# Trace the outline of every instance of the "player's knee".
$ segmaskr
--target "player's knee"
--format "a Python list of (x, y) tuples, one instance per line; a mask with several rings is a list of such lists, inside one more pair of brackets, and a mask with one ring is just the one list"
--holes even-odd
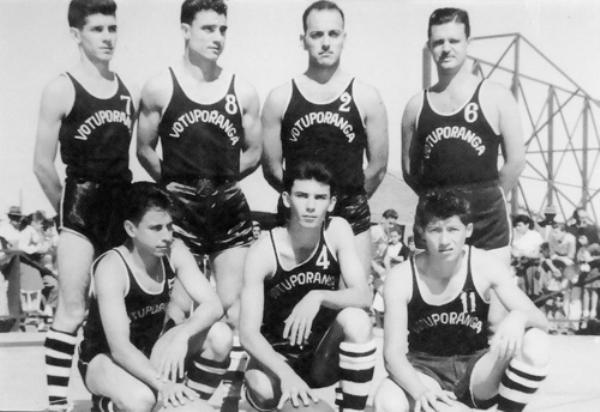
[(62, 330), (75, 330), (83, 323), (85, 316), (85, 303), (78, 300), (72, 300), (66, 299), (59, 302), (55, 316), (55, 324)]
[(549, 337), (544, 331), (536, 328), (527, 330), (524, 336), (521, 353), (521, 357), (523, 361), (533, 366), (539, 366), (537, 367), (545, 366), (549, 361), (550, 356)]
[(206, 349), (210, 352), (208, 355), (215, 360), (222, 361), (228, 357), (233, 344), (233, 333), (230, 327), (225, 322), (215, 322), (209, 330), (206, 339)]
[(385, 379), (378, 388), (374, 398), (374, 407), (376, 412), (405, 412), (409, 411), (409, 403), (403, 391), (395, 386), (395, 384), (388, 379)]
[(344, 332), (345, 340), (351, 342), (367, 342), (371, 337), (372, 328), (370, 318), (364, 310), (357, 308), (344, 308), (337, 316), (336, 320), (341, 326)]
[(130, 388), (124, 397), (120, 399), (113, 398), (113, 402), (119, 411), (130, 412), (150, 412), (156, 403), (156, 399), (149, 387), (139, 384), (134, 388)]
[(278, 389), (271, 379), (262, 371), (255, 369), (250, 369), (245, 372), (245, 382), (248, 393), (247, 394), (248, 400), (257, 410), (275, 410), (278, 402), (281, 395)]

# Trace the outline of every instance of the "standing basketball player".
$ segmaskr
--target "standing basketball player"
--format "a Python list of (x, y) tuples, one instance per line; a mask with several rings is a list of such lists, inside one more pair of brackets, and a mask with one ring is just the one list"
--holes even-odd
[[(254, 170), (260, 158), (260, 123), (258, 119), (259, 102), (254, 88), (239, 77), (222, 69), (216, 61), (224, 49), (227, 26), (227, 6), (222, 0), (185, 0), (181, 9), (181, 25), (185, 41), (185, 54), (183, 60), (151, 80), (145, 85), (142, 95), (138, 132), (138, 158), (149, 174), (164, 185), (175, 197), (176, 205), (174, 217), (177, 235), (181, 237), (195, 255), (210, 254), (212, 266), (216, 275), (218, 294), (230, 318), (235, 316), (232, 307), (238, 298), (241, 282), (243, 264), (248, 245), (252, 240), (252, 225), (246, 200), (238, 184), (239, 179)], [(163, 159), (159, 158), (155, 149), (159, 135), (162, 143)]]
[[(176, 233), (200, 261), (204, 254), (208, 254), (216, 281), (216, 288), (230, 323), (236, 326), (239, 307), (238, 302), (242, 279), (243, 264), (248, 246), (253, 240), (250, 211), (245, 197), (238, 184), (239, 179), (255, 170), (261, 156), (259, 109), (258, 97), (253, 87), (238, 76), (226, 71), (216, 63), (224, 48), (227, 28), (227, 5), (221, 0), (185, 0), (181, 8), (181, 26), (185, 42), (185, 53), (181, 61), (148, 82), (143, 89), (138, 129), (138, 158), (147, 172), (173, 195), (175, 200), (174, 220)], [(241, 350), (236, 344), (231, 368), (237, 368)], [(162, 150), (162, 160), (155, 150), (160, 135)], [(234, 405), (238, 396), (234, 392), (231, 397)]]
[[(242, 295), (240, 331), (243, 345), (252, 357), (246, 373), (247, 399), (256, 409), (262, 411), (303, 406), (310, 410), (330, 410), (315, 398), (312, 388), (328, 386), (340, 380), (340, 389), (336, 402), (342, 411), (364, 410), (374, 369), (375, 355), (375, 344), (372, 338), (370, 320), (364, 309), (370, 305), (370, 290), (358, 259), (349, 223), (337, 217), (327, 218), (327, 214), (335, 208), (334, 177), (321, 163), (301, 162), (286, 171), (282, 199), (289, 216), (287, 224), (262, 235), (250, 250), (246, 262)], [(339, 290), (342, 281), (347, 287)]]
[[(442, 8), (434, 11), (429, 18), (428, 37), (428, 46), (436, 65), (438, 76), (438, 83), (413, 97), (406, 106), (402, 122), (402, 160), (404, 179), (419, 196), (429, 188), (458, 186), (467, 194), (472, 209), (474, 229), (469, 242), (476, 247), (488, 250), (493, 249), (510, 265), (510, 226), (505, 197), (516, 184), (525, 163), (522, 134), (517, 106), (510, 92), (503, 87), (490, 81), (483, 81), (470, 73), (470, 67), (466, 63), (470, 32), (469, 18), (466, 11), (454, 8)], [(497, 166), (499, 146), (503, 149), (504, 163), (499, 171)]]
[[(218, 384), (227, 366), (232, 337), (230, 327), (218, 321), (223, 314), (223, 309), (216, 294), (200, 271), (192, 255), (180, 240), (174, 241), (169, 197), (152, 182), (137, 182), (132, 185), (125, 207), (123, 224), (128, 237), (125, 243), (103, 254), (92, 266), (93, 290), (88, 318), (84, 330), (84, 338), (80, 345), (78, 366), (85, 384), (96, 399), (96, 407), (100, 410), (141, 411), (204, 411), (213, 410), (206, 402)], [(186, 318), (192, 303), (196, 309)]]
[[(509, 269), (492, 253), (464, 244), (472, 232), (468, 201), (453, 190), (435, 190), (422, 195), (417, 206), (416, 222), (417, 228), (426, 244), (424, 252), (395, 267), (387, 276), (384, 290), (386, 306), (384, 328), (384, 356), (388, 377), (381, 385), (375, 399), (376, 410), (380, 412), (465, 410), (465, 405), (485, 409), (496, 403), (500, 411), (522, 411), (545, 377), (549, 355), (549, 343), (546, 333), (547, 321), (544, 315), (514, 283)], [(490, 293), (493, 289), (509, 312), (499, 325), (494, 337), (488, 346), (487, 321)]]
[[(370, 224), (370, 213), (367, 200), (375, 191), (385, 176), (388, 153), (387, 118), (385, 108), (377, 90), (359, 81), (341, 69), (340, 60), (346, 36), (343, 11), (332, 1), (322, 0), (310, 5), (303, 14), (304, 33), (300, 36), (304, 48), (308, 54), (308, 68), (303, 74), (272, 90), (265, 103), (262, 116), (264, 143), (264, 154), (263, 169), (266, 179), (276, 190), (281, 191), (284, 178), (284, 170), (289, 170), (305, 159), (320, 161), (330, 167), (339, 190), (334, 214), (347, 219), (353, 230), (361, 263), (367, 274), (370, 267), (371, 247), (369, 230)], [(367, 167), (363, 171), (363, 159), (366, 153)]]
[[(42, 96), (34, 158), (34, 171), (50, 203), (60, 215), (61, 233), (57, 252), (59, 283), (58, 305), (53, 324), (45, 341), (50, 410), (63, 410), (68, 407), (66, 396), (77, 331), (84, 319), (86, 295), (89, 282), (89, 268), (95, 255), (121, 243), (124, 237), (119, 211), (119, 205), (123, 191), (131, 180), (128, 155), (134, 111), (133, 99), (122, 81), (109, 67), (117, 41), (116, 4), (111, 0), (72, 0), (69, 6), (68, 17), (71, 33), (80, 50), (80, 64), (47, 84)], [(66, 180), (63, 187), (54, 164), (59, 141), (62, 161), (66, 164)]]

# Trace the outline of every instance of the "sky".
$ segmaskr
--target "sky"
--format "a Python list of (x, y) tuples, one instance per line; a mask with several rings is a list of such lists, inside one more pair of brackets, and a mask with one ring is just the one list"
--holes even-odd
[[(600, 67), (600, 37), (597, 32), (597, 18), (600, 14), (600, 3), (592, 0), (506, 0), (476, 1), (378, 0), (340, 0), (339, 4), (345, 10), (348, 36), (342, 60), (342, 67), (379, 90), (388, 111), (390, 139), (389, 170), (400, 170), (400, 118), (407, 100), (422, 88), (421, 51), (425, 42), (428, 15), (437, 7), (457, 6), (465, 8), (470, 14), (473, 36), (520, 33), (542, 51), (593, 97), (600, 98), (598, 71)], [(0, 209), (0, 213), (13, 204), (21, 204), (26, 212), (41, 209), (52, 212), (32, 172), (32, 158), (40, 96), (44, 85), (77, 62), (78, 52), (69, 34), (66, 20), (67, 0), (0, 0)], [(229, 0), (228, 43), (221, 59), (223, 66), (236, 72), (255, 86), (262, 102), (271, 89), (303, 71), (306, 66), (306, 54), (300, 47), (301, 13), (310, 2), (303, 0)], [(130, 89), (140, 90), (146, 80), (181, 58), (183, 47), (179, 25), (179, 0), (118, 0), (119, 41), (112, 68), (122, 75)], [(258, 171), (242, 183), (253, 209), (273, 210), (276, 194), (268, 187)], [(532, 76), (552, 75), (550, 70), (539, 62), (527, 61), (524, 49), (523, 64), (528, 63)], [(149, 179), (132, 155), (131, 166), (136, 180)], [(485, 52), (502, 46), (481, 43), (472, 47)], [(58, 158), (57, 166), (61, 174), (63, 169)]]

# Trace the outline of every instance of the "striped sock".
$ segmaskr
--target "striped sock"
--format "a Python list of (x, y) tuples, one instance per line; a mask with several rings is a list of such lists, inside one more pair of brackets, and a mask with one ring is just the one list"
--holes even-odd
[(498, 404), (498, 410), (508, 412), (519, 412), (523, 410), (546, 376), (546, 367), (542, 368), (529, 365), (517, 359), (512, 359), (509, 364), (502, 378), (499, 389)]
[(222, 361), (217, 361), (208, 359), (201, 357), (192, 360), (187, 372), (187, 377), (185, 385), (197, 392), (203, 400), (208, 400), (212, 395), (218, 386), (224, 374), (229, 363), (229, 359)]
[(363, 411), (365, 408), (374, 372), (376, 347), (375, 340), (364, 343), (341, 342), (339, 347), (340, 353), (340, 358), (339, 362), (340, 370), (340, 386), (336, 392), (336, 405), (338, 405), (340, 412)]
[(238, 334), (233, 336), (233, 346), (230, 355), (230, 364), (223, 378), (224, 393), (223, 402), (220, 411), (223, 412), (234, 412), (238, 410), (238, 406), (241, 396), (241, 392), (248, 356), (240, 343)]
[(49, 403), (51, 408), (56, 407), (61, 408), (67, 406), (67, 393), (70, 376), (70, 371), (77, 341), (77, 336), (74, 334), (63, 332), (50, 328), (48, 332), (44, 343), (45, 353), (45, 359), (48, 389)]
[(113, 402), (107, 397), (95, 395), (92, 395), (92, 407), (91, 412), (116, 412)]

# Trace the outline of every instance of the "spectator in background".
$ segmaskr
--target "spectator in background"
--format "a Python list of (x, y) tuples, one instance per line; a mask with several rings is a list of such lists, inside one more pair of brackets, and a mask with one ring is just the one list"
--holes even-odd
[[(582, 316), (584, 320), (595, 319), (597, 315), (598, 296), (597, 281), (591, 282), (588, 281), (591, 274), (591, 264), (594, 259), (591, 252), (592, 248), (586, 235), (582, 234), (577, 237), (577, 247), (576, 260), (579, 270), (579, 280), (582, 285)], [(596, 242), (594, 245), (599, 246)], [(597, 270), (594, 275), (597, 275)]]
[(551, 258), (549, 244), (545, 241), (540, 247), (540, 252), (541, 258), (540, 267), (542, 290), (543, 294), (554, 294), (545, 301), (543, 308), (548, 319), (566, 319), (565, 302), (565, 290), (568, 285), (568, 281), (563, 275), (564, 267), (560, 261), (555, 265)]
[(566, 231), (566, 227), (564, 223), (554, 223), (552, 226), (552, 230), (548, 241), (552, 258), (553, 259), (559, 259), (563, 261), (566, 267), (574, 264), (576, 249), (576, 237)]
[(529, 216), (521, 214), (516, 216), (513, 223), (514, 227), (513, 239), (511, 245), (511, 251), (512, 261), (519, 281), (519, 285), (530, 298), (540, 292), (539, 279), (536, 279), (537, 269), (539, 263), (540, 251), (540, 247), (544, 241), (540, 233), (533, 229), (533, 221)]
[(26, 254), (36, 261), (40, 263), (42, 255), (50, 251), (52, 245), (48, 242), (44, 233), (44, 224), (46, 218), (43, 212), (39, 210), (27, 217), (28, 223), (21, 232), (19, 244), (19, 248)]
[(556, 212), (554, 206), (550, 205), (545, 208), (543, 215), (538, 215), (534, 220), (534, 229), (538, 231), (541, 235), (545, 242), (548, 242), (552, 230), (552, 226), (555, 222)]
[(384, 211), (382, 215), (382, 219), (379, 224), (376, 225), (371, 228), (371, 236), (374, 250), (377, 250), (379, 245), (383, 242), (386, 246), (389, 242), (389, 238), (391, 230), (395, 228), (399, 227), (397, 220), (399, 215), (396, 210), (391, 208)]
[(409, 258), (409, 249), (403, 243), (401, 239), (401, 234), (397, 228), (392, 228), (389, 233), (389, 241), (384, 257), (383, 261), (386, 271), (391, 269), (395, 265), (404, 261)]
[(3, 221), (0, 225), (0, 235), (5, 241), (7, 245), (6, 248), (3, 248), (5, 251), (18, 249), (19, 240), (21, 235), (21, 222), (23, 218), (22, 212), (20, 207), (16, 206), (11, 206), (7, 214), (7, 221)]
[(261, 227), (259, 222), (255, 220), (253, 220), (252, 223), (252, 231), (253, 237), (256, 241), (259, 237), (261, 232)]
[(589, 244), (600, 243), (600, 239), (598, 235), (598, 228), (592, 221), (584, 207), (579, 207), (574, 210), (572, 217), (567, 221), (567, 231), (572, 234), (577, 238), (582, 235), (586, 236)]

